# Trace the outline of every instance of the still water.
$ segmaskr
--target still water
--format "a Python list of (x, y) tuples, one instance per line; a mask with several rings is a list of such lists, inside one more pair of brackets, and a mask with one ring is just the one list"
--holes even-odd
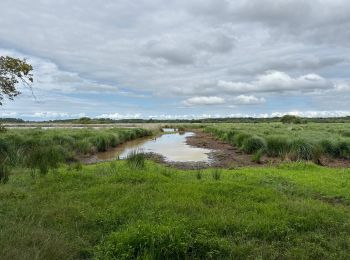
[(128, 142), (120, 146), (109, 151), (97, 154), (97, 159), (100, 161), (110, 160), (116, 158), (125, 159), (129, 153), (135, 151), (149, 153), (156, 153), (162, 155), (166, 161), (177, 162), (209, 162), (209, 158), (208, 154), (212, 151), (207, 149), (193, 147), (187, 144), (186, 143), (186, 138), (195, 135), (195, 134), (191, 132), (187, 132), (183, 134), (175, 132), (174, 133), (164, 134), (158, 137), (140, 139)]

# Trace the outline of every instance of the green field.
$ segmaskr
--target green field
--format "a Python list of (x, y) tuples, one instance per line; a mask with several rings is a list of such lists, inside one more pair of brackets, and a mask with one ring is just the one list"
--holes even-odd
[(0, 186), (0, 249), (3, 259), (82, 259), (86, 258), (109, 259), (153, 259), (216, 258), (303, 259), (350, 259), (350, 170), (322, 168), (311, 164), (297, 163), (270, 168), (227, 170), (182, 171), (171, 169), (149, 162), (142, 168), (120, 161), (83, 167), (79, 172), (64, 167), (43, 177), (31, 178), (28, 172), (22, 171), (12, 176), (7, 184)]
[[(350, 169), (320, 167), (311, 162), (304, 161), (283, 163), (279, 165), (254, 168), (187, 170), (180, 170), (146, 160), (142, 154), (133, 154), (126, 160), (119, 160), (91, 165), (82, 165), (74, 161), (79, 156), (106, 150), (125, 141), (152, 134), (149, 130), (135, 129), (68, 129), (48, 130), (33, 129), (29, 130), (10, 130), (0, 134), (1, 173), (5, 176), (0, 185), (0, 259), (251, 259), (350, 259)], [(205, 130), (234, 145), (240, 135), (250, 136), (242, 141), (241, 150), (249, 138), (257, 136), (267, 143), (269, 136), (284, 138), (289, 142), (296, 140), (305, 140), (314, 145), (326, 139), (335, 144), (349, 141), (349, 137), (345, 134), (348, 124), (325, 124), (285, 125), (278, 123), (262, 124), (219, 124), (201, 127)]]

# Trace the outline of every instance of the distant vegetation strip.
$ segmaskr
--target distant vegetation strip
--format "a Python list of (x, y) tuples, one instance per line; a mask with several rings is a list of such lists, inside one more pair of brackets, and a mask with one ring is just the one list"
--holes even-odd
[[(124, 123), (251, 123), (274, 122), (279, 122), (284, 119), (290, 116), (285, 116), (283, 117), (260, 118), (248, 117), (238, 117), (234, 118), (230, 117), (216, 118), (190, 119), (152, 119), (121, 119), (99, 118), (93, 118), (85, 117), (77, 119), (52, 120), (44, 121), (26, 121), (22, 119), (14, 118), (0, 118), (0, 123), (59, 123), (82, 124), (101, 124)], [(338, 117), (316, 118), (305, 118), (297, 117), (297, 120), (301, 123), (315, 122), (326, 123), (350, 123), (350, 115), (345, 117)]]
[(38, 171), (44, 175), (51, 169), (57, 168), (60, 163), (71, 161), (74, 162), (80, 156), (84, 156), (91, 155), (97, 152), (102, 152), (130, 140), (138, 138), (152, 135), (152, 131), (139, 128), (128, 129), (114, 128), (109, 129), (62, 129), (44, 130), (40, 129), (10, 130), (0, 133), (0, 181), (6, 180), (11, 168), (19, 167), (30, 168), (33, 172)]

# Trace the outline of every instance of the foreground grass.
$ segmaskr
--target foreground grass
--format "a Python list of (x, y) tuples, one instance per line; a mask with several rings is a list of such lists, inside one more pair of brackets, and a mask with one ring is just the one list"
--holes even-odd
[(0, 185), (0, 245), (1, 259), (131, 259), (135, 258), (148, 259), (220, 258), (301, 259), (313, 258), (326, 259), (350, 259), (350, 170), (323, 168), (308, 164), (288, 164), (273, 168), (224, 170), (182, 171), (170, 169), (148, 161), (142, 170), (122, 161), (109, 163), (86, 166), (80, 171), (71, 170), (67, 167), (60, 167), (57, 172), (32, 179), (27, 172), (20, 171), (10, 179), (6, 185)]

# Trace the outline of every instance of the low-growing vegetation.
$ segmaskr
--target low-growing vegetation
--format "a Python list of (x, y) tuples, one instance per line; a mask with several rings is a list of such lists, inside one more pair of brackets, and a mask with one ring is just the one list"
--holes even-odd
[[(302, 160), (311, 160), (318, 163), (322, 156), (338, 159), (350, 159), (350, 138), (347, 130), (350, 126), (350, 124), (332, 124), (310, 123), (303, 125), (298, 125), (277, 123), (243, 124), (225, 124), (206, 126), (205, 131), (213, 134), (220, 139), (230, 144), (239, 148), (244, 152), (248, 154), (255, 154), (259, 151), (271, 157), (278, 157), (295, 161)], [(294, 121), (294, 117), (286, 118)]]
[(0, 250), (2, 259), (199, 259), (350, 259), (350, 173), (349, 169), (331, 169), (310, 164), (300, 163), (285, 164), (277, 167), (234, 169), (236, 170), (214, 169), (185, 171), (168, 168), (146, 160), (143, 167), (135, 167), (127, 161), (120, 160), (111, 162), (74, 168), (70, 166), (61, 166), (55, 171), (43, 176), (31, 178), (28, 170), (18, 169), (5, 185), (0, 186)]

